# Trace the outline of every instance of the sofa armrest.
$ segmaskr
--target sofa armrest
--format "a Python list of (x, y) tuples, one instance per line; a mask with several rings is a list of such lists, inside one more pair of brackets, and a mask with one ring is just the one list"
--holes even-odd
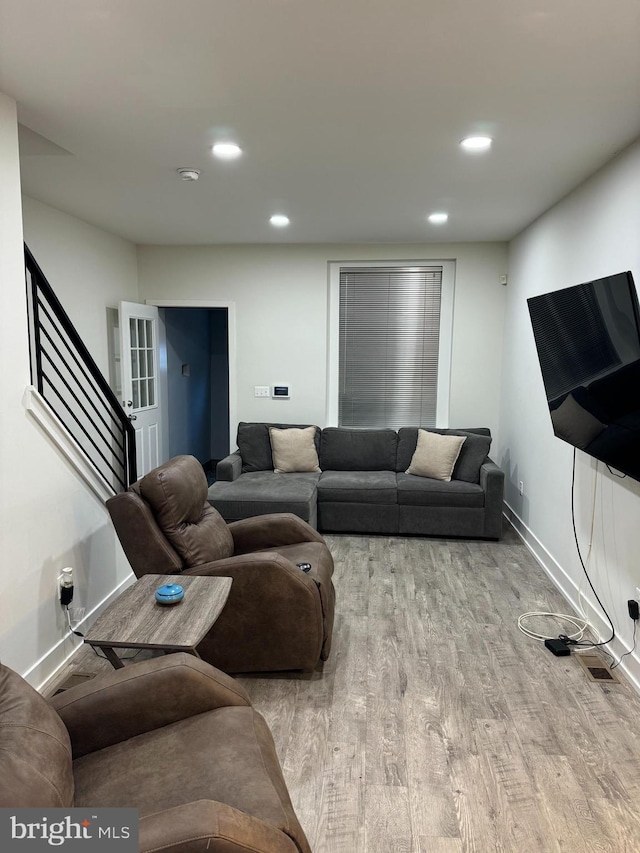
[(139, 850), (143, 853), (154, 853), (161, 850), (165, 853), (200, 853), (205, 850), (211, 853), (290, 853), (299, 853), (300, 849), (307, 851), (308, 847), (299, 848), (285, 832), (270, 824), (223, 803), (209, 800), (201, 800), (172, 808), (140, 818), (139, 827)]
[(325, 543), (324, 539), (314, 528), (293, 513), (273, 513), (249, 518), (230, 523), (228, 527), (234, 540), (234, 553), (239, 554), (286, 545), (315, 541)]
[(504, 483), (505, 475), (501, 468), (488, 457), (480, 469), (480, 484), (485, 494), (485, 529), (484, 534), (487, 538), (500, 539), (502, 532), (503, 499), (504, 493)]
[(239, 452), (235, 451), (217, 463), (216, 470), (216, 481), (232, 481), (237, 479), (242, 473), (242, 459)]
[(192, 655), (177, 653), (127, 666), (65, 691), (49, 700), (65, 724), (70, 734), (74, 758), (90, 753), (138, 735), (195, 715), (226, 706), (251, 704), (249, 697), (243, 688), (228, 675)]
[(494, 461), (487, 457), (480, 468), (480, 484), (484, 491), (494, 494), (499, 494), (501, 501), (503, 496), (504, 486), (504, 482), (505, 476), (503, 471)]

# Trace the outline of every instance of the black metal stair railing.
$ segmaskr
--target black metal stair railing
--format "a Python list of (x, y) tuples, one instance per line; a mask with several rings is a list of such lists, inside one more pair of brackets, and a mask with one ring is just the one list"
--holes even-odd
[(124, 491), (136, 478), (135, 430), (112, 390), (93, 359), (27, 246), (25, 252), (32, 382), (98, 476), (112, 493)]

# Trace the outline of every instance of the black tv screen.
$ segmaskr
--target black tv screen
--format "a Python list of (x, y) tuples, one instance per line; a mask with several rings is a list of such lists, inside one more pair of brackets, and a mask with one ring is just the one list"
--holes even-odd
[(637, 294), (631, 272), (624, 272), (527, 299), (554, 435), (619, 471), (640, 481), (640, 313)]

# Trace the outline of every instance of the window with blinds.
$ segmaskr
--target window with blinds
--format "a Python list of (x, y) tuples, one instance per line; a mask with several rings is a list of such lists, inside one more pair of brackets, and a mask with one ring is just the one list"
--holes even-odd
[(371, 427), (436, 426), (436, 417), (442, 276), (442, 266), (385, 267), (346, 267), (339, 270), (339, 387), (338, 424), (345, 427)]

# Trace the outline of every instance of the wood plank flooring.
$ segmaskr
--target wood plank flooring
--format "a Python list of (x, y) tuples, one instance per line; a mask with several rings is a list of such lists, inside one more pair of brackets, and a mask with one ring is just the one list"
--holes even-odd
[[(542, 645), (517, 631), (516, 616), (528, 610), (566, 611), (567, 606), (516, 535), (508, 526), (501, 543), (392, 537), (326, 536), (336, 563), (337, 606), (332, 655), (321, 670), (310, 676), (239, 677), (272, 730), (294, 806), (315, 853), (585, 853), (634, 853), (640, 849), (640, 698), (627, 684), (605, 685), (589, 682), (577, 659), (553, 657)], [(87, 656), (84, 650), (77, 667), (86, 669)]]

